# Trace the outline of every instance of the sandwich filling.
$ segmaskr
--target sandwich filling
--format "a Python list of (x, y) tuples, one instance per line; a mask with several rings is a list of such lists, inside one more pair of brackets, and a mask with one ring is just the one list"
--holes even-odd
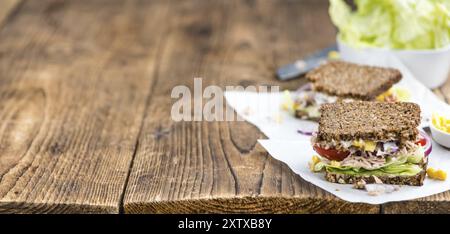
[(339, 99), (335, 96), (333, 96), (320, 92), (309, 90), (310, 91), (305, 91), (298, 93), (294, 102), (295, 105), (294, 108), (297, 116), (306, 119), (320, 118), (320, 113), (319, 111), (320, 105), (327, 103), (334, 103)]
[(333, 142), (318, 141), (316, 137), (312, 137), (312, 142), (314, 149), (321, 157), (315, 156), (310, 166), (312, 171), (317, 172), (325, 170), (332, 173), (337, 173), (351, 175), (358, 175), (363, 176), (367, 175), (384, 176), (388, 175), (395, 176), (414, 176), (423, 170), (423, 166), (428, 161), (423, 147), (426, 143), (424, 139), (421, 139), (416, 142), (411, 141), (401, 142), (389, 140), (377, 142), (359, 139), (352, 141), (331, 141)]
[[(301, 88), (297, 91), (293, 101), (293, 109), (297, 117), (304, 119), (316, 119), (320, 118), (320, 114), (319, 110), (321, 105), (323, 104), (339, 102), (351, 102), (356, 100), (354, 98), (344, 97), (340, 97), (321, 92), (315, 90), (312, 84), (307, 84)], [(386, 102), (390, 102), (407, 101), (409, 98), (409, 93), (407, 90), (397, 87), (388, 90), (380, 95), (375, 99), (378, 101)]]

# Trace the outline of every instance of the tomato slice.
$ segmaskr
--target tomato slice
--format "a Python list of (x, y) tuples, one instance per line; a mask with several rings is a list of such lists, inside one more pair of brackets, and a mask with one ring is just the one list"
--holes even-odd
[(324, 157), (330, 160), (341, 161), (347, 157), (350, 153), (351, 152), (345, 151), (339, 151), (335, 149), (325, 149), (314, 145), (313, 147), (314, 149), (319, 155)]
[(423, 138), (421, 135), (420, 138), (417, 142), (415, 142), (417, 145), (424, 146), (428, 143), (427, 142), (426, 138)]

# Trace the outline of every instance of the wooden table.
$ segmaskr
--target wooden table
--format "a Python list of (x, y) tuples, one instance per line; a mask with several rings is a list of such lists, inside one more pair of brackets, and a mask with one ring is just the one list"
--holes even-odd
[[(7, 213), (189, 213), (193, 212), (316, 213), (347, 213), (450, 212), (450, 192), (412, 201), (388, 204), (381, 206), (347, 203), (304, 181), (283, 163), (272, 158), (256, 142), (265, 136), (253, 126), (244, 122), (173, 122), (170, 117), (171, 104), (176, 100), (170, 98), (171, 89), (178, 84), (193, 88), (193, 77), (203, 77), (203, 85), (250, 85), (271, 84), (292, 89), (303, 83), (303, 79), (287, 82), (278, 82), (273, 75), (277, 67), (333, 43), (336, 31), (330, 22), (327, 12), (328, 1), (307, 0), (291, 1), (257, 0), (208, 1), (204, 0), (166, 1), (74, 0), (70, 1), (50, 0), (37, 1), (1, 0), (0, 8), (0, 212)], [(450, 100), (450, 82), (435, 91), (444, 100)]]

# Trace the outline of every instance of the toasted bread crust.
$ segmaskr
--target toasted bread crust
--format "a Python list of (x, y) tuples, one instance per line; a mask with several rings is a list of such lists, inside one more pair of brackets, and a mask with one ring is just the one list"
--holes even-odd
[(378, 141), (395, 140), (402, 142), (407, 141), (416, 140), (418, 133), (417, 127), (420, 123), (420, 107), (414, 103), (399, 102), (395, 103), (356, 101), (347, 103), (342, 102), (322, 105), (320, 109), (321, 115), (317, 137), (318, 140), (325, 141), (355, 140), (358, 139)]
[(314, 89), (332, 95), (357, 99), (362, 100), (373, 100), (402, 79), (402, 74), (396, 69), (361, 65), (340, 61), (331, 61), (323, 65), (322, 65), (306, 74), (306, 78), (313, 83)]
[[(377, 176), (377, 178), (381, 180), (384, 184), (404, 185), (417, 186), (422, 186), (424, 180), (426, 176), (426, 168), (414, 176)], [(368, 184), (375, 183), (375, 178), (369, 175), (367, 176), (358, 176), (326, 172), (325, 179), (330, 182), (344, 184), (352, 184), (362, 179)]]

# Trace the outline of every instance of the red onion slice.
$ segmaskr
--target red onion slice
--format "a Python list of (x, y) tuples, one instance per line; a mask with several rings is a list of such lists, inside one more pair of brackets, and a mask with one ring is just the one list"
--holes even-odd
[(300, 93), (306, 91), (311, 91), (312, 89), (312, 85), (311, 83), (307, 83), (305, 84), (296, 90), (297, 93)]
[(432, 151), (432, 144), (431, 139), (428, 135), (428, 134), (421, 130), (419, 130), (419, 132), (420, 136), (426, 140), (426, 144), (423, 146), (422, 147), (424, 148), (424, 152), (425, 156), (428, 156)]
[(297, 130), (297, 132), (303, 135), (312, 136), (314, 132), (312, 131), (308, 131), (300, 130), (301, 129)]
[(318, 127), (318, 125), (314, 123), (310, 123), (306, 124), (302, 124), (298, 127), (297, 132), (303, 135), (311, 136), (317, 131)]
[(385, 154), (388, 154), (397, 152), (399, 149), (399, 148), (396, 142), (384, 142), (383, 145), (383, 152), (385, 152)]

